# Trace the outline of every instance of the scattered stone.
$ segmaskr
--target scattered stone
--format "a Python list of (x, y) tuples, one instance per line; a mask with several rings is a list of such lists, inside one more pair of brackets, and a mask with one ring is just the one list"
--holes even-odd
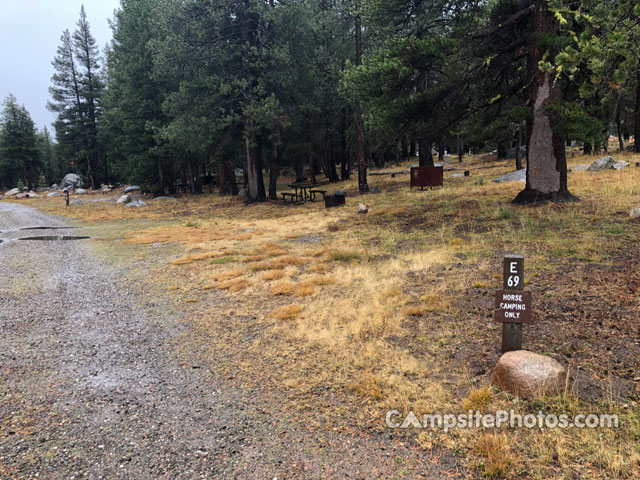
[(16, 195), (16, 199), (24, 199), (29, 197), (29, 194), (27, 193), (19, 193)]
[(376, 186), (374, 186), (370, 191), (370, 193), (375, 194), (380, 194), (381, 192), (381, 190)]
[(358, 213), (359, 213), (363, 214), (368, 212), (368, 208), (363, 203), (359, 203), (358, 208)]
[(88, 194), (88, 192), (87, 190), (82, 188), (79, 188), (75, 190), (75, 194), (81, 195)]
[(131, 202), (132, 198), (128, 195), (122, 195), (115, 203), (122, 204)]
[(629, 166), (630, 164), (629, 162), (621, 161), (617, 161), (613, 166), (614, 169), (616, 170), (620, 170)]
[(107, 194), (111, 192), (112, 190), (111, 188), (107, 187), (102, 187), (101, 190), (102, 194)]
[(587, 171), (589, 167), (589, 165), (587, 164), (578, 164), (570, 169), (570, 171), (574, 172), (579, 171)]
[(83, 203), (79, 198), (75, 198), (70, 201), (70, 205), (83, 205)]
[(635, 218), (640, 217), (640, 208), (635, 208), (630, 211), (630, 216), (631, 218)]
[(123, 194), (126, 194), (141, 190), (141, 187), (136, 185), (133, 185), (126, 187), (123, 192)]
[(247, 192), (245, 188), (239, 190), (238, 195), (239, 198), (245, 198), (247, 196)]
[(59, 188), (58, 184), (54, 183), (55, 184), (52, 184), (50, 188), (51, 190), (55, 190), (59, 189)]
[(465, 173), (455, 173), (451, 175), (451, 178), (458, 178), (466, 176), (463, 174)]
[(145, 202), (141, 200), (136, 200), (138, 201), (132, 201), (125, 206), (128, 207), (133, 207), (137, 208), (139, 207), (148, 206), (148, 203)]
[(173, 197), (164, 196), (160, 196), (153, 199), (155, 201), (177, 201), (177, 199)]
[(42, 195), (40, 195), (34, 192), (30, 192), (26, 194), (27, 196), (27, 198), (42, 198)]
[(65, 189), (63, 188), (74, 189), (80, 188), (84, 185), (81, 177), (72, 173), (68, 173), (70, 174), (65, 175), (60, 184), (60, 188)]
[(515, 172), (512, 172), (503, 176), (497, 178), (493, 180), (495, 183), (518, 182), (526, 182), (526, 169), (522, 169)]
[(60, 195), (60, 193), (58, 192), (51, 192), (47, 194), (47, 197), (59, 197)]
[(492, 384), (500, 389), (521, 397), (531, 398), (558, 393), (565, 387), (566, 370), (562, 365), (552, 358), (525, 350), (506, 352), (499, 360), (494, 370)]
[(20, 193), (20, 190), (17, 188), (13, 188), (15, 189), (12, 189), (7, 192), (3, 195), (7, 197), (14, 196)]
[(613, 169), (616, 162), (613, 156), (605, 156), (595, 161), (589, 166), (587, 170), (592, 172), (597, 171), (601, 171), (611, 169)]

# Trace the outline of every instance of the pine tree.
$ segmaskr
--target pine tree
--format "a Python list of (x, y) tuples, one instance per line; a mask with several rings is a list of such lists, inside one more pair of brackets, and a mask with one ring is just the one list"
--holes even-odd
[(0, 185), (7, 187), (15, 186), (19, 181), (23, 181), (26, 186), (30, 189), (34, 188), (37, 183), (41, 165), (37, 144), (36, 132), (34, 124), (28, 112), (23, 106), (19, 106), (15, 97), (10, 94), (5, 100), (0, 121)]
[(48, 109), (58, 114), (54, 124), (58, 141), (58, 155), (67, 162), (74, 162), (77, 166), (78, 171), (86, 175), (94, 189), (106, 174), (106, 170), (98, 134), (98, 128), (101, 111), (102, 84), (99, 71), (100, 67), (99, 54), (82, 6), (76, 29), (72, 35), (67, 29), (63, 32), (56, 56), (52, 63), (55, 70), (50, 88), (51, 100), (48, 104)]

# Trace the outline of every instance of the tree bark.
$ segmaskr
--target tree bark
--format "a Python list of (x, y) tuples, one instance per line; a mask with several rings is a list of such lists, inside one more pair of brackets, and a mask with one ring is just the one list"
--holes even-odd
[(269, 187), (269, 198), (272, 200), (278, 200), (277, 193), (277, 180), (279, 173), (279, 148), (280, 140), (279, 129), (276, 125), (273, 130), (272, 134), (271, 153)]
[(558, 26), (546, 0), (534, 0), (528, 43), (528, 68), (531, 82), (527, 92), (531, 112), (527, 121), (527, 161), (526, 186), (512, 202), (518, 204), (525, 204), (552, 201), (557, 202), (578, 200), (568, 191), (566, 155), (564, 138), (554, 129), (560, 121), (558, 113), (547, 107), (562, 102), (562, 92), (559, 78), (555, 79), (550, 73), (542, 71), (537, 67), (548, 47), (540, 45), (540, 37), (550, 37), (558, 33)]
[(224, 195), (229, 194), (237, 197), (239, 190), (236, 181), (235, 173), (235, 169), (232, 161), (225, 161), (220, 164), (219, 177), (218, 183), (220, 195)]
[(425, 139), (421, 139), (419, 142), (419, 166), (434, 166), (434, 161), (432, 151), (433, 141)]
[(304, 163), (301, 156), (299, 154), (297, 157), (296, 155), (294, 162), (295, 166), (296, 178), (295, 183), (302, 183), (307, 180), (305, 176), (304, 178)]
[[(367, 165), (365, 147), (365, 134), (362, 107), (358, 104), (355, 109), (356, 140), (358, 165), (358, 180), (359, 192), (362, 194), (369, 191), (367, 180)], [(356, 50), (355, 63), (356, 67), (362, 65), (362, 31), (361, 18), (358, 11), (360, 3), (356, 0), (354, 6), (356, 10), (355, 21), (355, 46)]]

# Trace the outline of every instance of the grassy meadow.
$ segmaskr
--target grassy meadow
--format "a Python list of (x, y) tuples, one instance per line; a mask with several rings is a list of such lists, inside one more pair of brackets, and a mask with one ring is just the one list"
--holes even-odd
[[(25, 200), (25, 203), (82, 223), (93, 238), (88, 245), (125, 270), (128, 283), (144, 285), (145, 295), (181, 311), (190, 328), (184, 341), (197, 343), (211, 360), (211, 370), (250, 389), (258, 388), (270, 399), (274, 415), (290, 415), (321, 432), (325, 428), (368, 434), (382, 431), (407, 440), (435, 462), (443, 455), (455, 458), (460, 478), (637, 478), (640, 473), (640, 218), (631, 219), (628, 211), (640, 206), (640, 155), (613, 155), (633, 163), (621, 171), (569, 172), (569, 188), (582, 201), (575, 203), (534, 207), (511, 206), (510, 201), (523, 188), (523, 183), (496, 184), (491, 181), (513, 169), (512, 161), (466, 157), (461, 165), (453, 160), (445, 168), (445, 187), (422, 191), (410, 190), (408, 174), (369, 175), (369, 187), (377, 186), (383, 192), (359, 197), (356, 179), (326, 186), (329, 191), (347, 190), (347, 207), (325, 209), (323, 202), (285, 205), (281, 201), (246, 206), (241, 200), (216, 195), (183, 196), (176, 200), (150, 201), (148, 208), (125, 208), (112, 202), (83, 200), (84, 205), (65, 207), (63, 198)], [(503, 253), (520, 253), (525, 255), (526, 289), (533, 291), (535, 325), (524, 327), (524, 348), (552, 356), (569, 367), (570, 379), (562, 396), (524, 401), (490, 387), (491, 371), (500, 356), (500, 325), (493, 320), (493, 291), (501, 287)], [(454, 430), (390, 430), (384, 424), (385, 413), (391, 409), (419, 414), (514, 409), (517, 413), (616, 413), (620, 415), (620, 429), (501, 429)], [(569, 157), (569, 164), (591, 163), (596, 157)], [(366, 203), (369, 213), (357, 214), (358, 202)], [(452, 174), (470, 170), (470, 177), (450, 178)], [(406, 169), (406, 165), (389, 167), (388, 172)], [(90, 200), (104, 199), (100, 193), (90, 195)]]

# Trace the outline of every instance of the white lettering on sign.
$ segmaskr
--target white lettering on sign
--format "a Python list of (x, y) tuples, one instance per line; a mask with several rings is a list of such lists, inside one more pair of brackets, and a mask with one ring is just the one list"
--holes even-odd
[(526, 310), (526, 305), (523, 303), (500, 303), (500, 308), (506, 310)]
[(517, 273), (517, 263), (515, 262), (511, 262), (510, 265), (510, 273)]
[(503, 294), (502, 296), (502, 300), (505, 301), (513, 301), (522, 302), (523, 298), (522, 294)]

